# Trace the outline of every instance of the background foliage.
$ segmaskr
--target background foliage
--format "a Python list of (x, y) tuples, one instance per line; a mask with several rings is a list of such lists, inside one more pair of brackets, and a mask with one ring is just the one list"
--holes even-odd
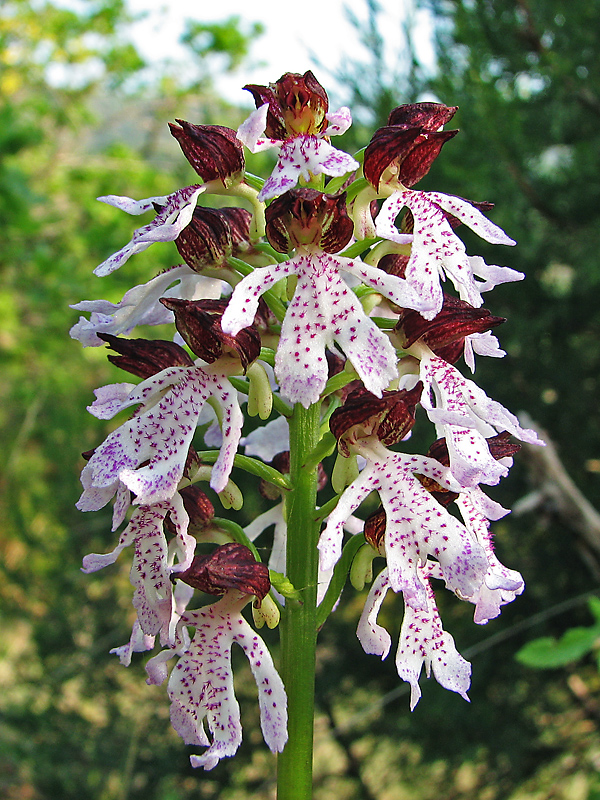
[[(495, 498), (522, 511), (494, 525), (501, 559), (525, 575), (528, 591), (485, 630), (472, 625), (471, 608), (450, 601), (441, 612), (461, 651), (474, 662), (471, 706), (434, 684), (425, 684), (423, 699), (412, 716), (391, 661), (381, 664), (361, 651), (353, 631), (364, 598), (349, 592), (321, 635), (315, 798), (482, 798), (590, 798), (600, 795), (599, 677), (592, 652), (562, 666), (539, 672), (514, 660), (518, 647), (539, 636), (561, 637), (571, 627), (593, 628), (594, 620), (583, 595), (597, 587), (600, 525), (582, 498), (565, 481), (560, 462), (585, 496), (596, 498), (600, 470), (598, 261), (600, 75), (597, 61), (599, 0), (567, 5), (560, 0), (426, 0), (436, 24), (438, 69), (428, 76), (412, 56), (410, 27), (397, 35), (406, 44), (396, 69), (381, 64), (383, 34), (375, 0), (369, 0), (369, 24), (363, 31), (371, 60), (342, 64), (336, 85), (338, 100), (360, 106), (360, 123), (351, 131), (359, 147), (395, 104), (430, 97), (461, 107), (454, 120), (462, 132), (448, 145), (421, 186), (497, 203), (492, 217), (520, 243), (517, 249), (481, 253), (527, 273), (527, 281), (495, 290), (491, 311), (509, 318), (498, 334), (509, 356), (502, 364), (478, 362), (478, 378), (488, 393), (515, 411), (524, 407), (557, 445), (558, 466), (525, 451)], [(130, 238), (133, 221), (94, 200), (99, 194), (161, 195), (194, 179), (165, 130), (169, 118), (237, 126), (243, 115), (219, 99), (211, 86), (214, 69), (235, 69), (260, 27), (234, 18), (215, 26), (190, 22), (186, 35), (190, 58), (185, 73), (170, 64), (149, 70), (127, 37), (128, 16), (123, 0), (94, 0), (75, 13), (52, 3), (5, 0), (0, 9), (0, 318), (2, 474), (0, 488), (0, 595), (5, 623), (0, 645), (0, 794), (15, 799), (88, 797), (94, 800), (209, 798), (237, 799), (271, 797), (274, 763), (261, 741), (251, 684), (240, 660), (237, 691), (243, 706), (245, 741), (235, 761), (203, 775), (190, 770), (187, 749), (170, 730), (165, 688), (145, 686), (142, 658), (125, 671), (107, 651), (127, 640), (131, 593), (125, 560), (104, 573), (84, 577), (79, 570), (82, 555), (113, 547), (108, 513), (80, 515), (73, 507), (79, 493), (80, 452), (94, 447), (107, 431), (83, 411), (95, 386), (120, 379), (99, 349), (83, 350), (66, 335), (77, 316), (67, 305), (84, 298), (119, 299), (126, 289), (178, 260), (171, 244), (151, 249), (102, 282), (92, 276), (93, 267)], [(390, 630), (399, 630), (400, 604), (384, 608)]]

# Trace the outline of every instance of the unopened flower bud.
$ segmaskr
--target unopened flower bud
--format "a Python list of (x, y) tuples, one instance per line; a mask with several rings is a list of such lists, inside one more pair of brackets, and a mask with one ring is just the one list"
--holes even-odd
[(161, 302), (174, 313), (176, 326), (180, 334), (194, 353), (208, 363), (213, 363), (226, 352), (238, 356), (244, 370), (260, 355), (260, 336), (253, 327), (244, 328), (234, 336), (222, 332), (220, 320), (228, 301), (211, 300), (190, 301), (178, 298), (161, 298)]
[(278, 606), (268, 593), (260, 603), (255, 602), (252, 606), (252, 613), (254, 622), (257, 628), (261, 628), (266, 622), (268, 629), (273, 629), (279, 624), (280, 618), (280, 612)]
[(240, 208), (231, 208), (215, 209), (197, 206), (195, 210), (190, 224), (183, 229), (175, 241), (178, 251), (188, 266), (199, 272), (206, 268), (226, 267), (228, 257), (235, 254), (237, 249), (247, 244), (250, 236), (249, 229), (252, 216), (247, 210)]
[(249, 388), (247, 408), (249, 416), (258, 416), (263, 420), (267, 420), (271, 414), (273, 402), (273, 395), (269, 379), (264, 367), (259, 363), (255, 362), (249, 366), (247, 373), (249, 384)]
[(120, 355), (108, 355), (108, 360), (120, 368), (143, 379), (153, 376), (167, 367), (178, 366), (193, 366), (193, 361), (185, 350), (176, 343), (162, 340), (130, 339), (125, 339), (106, 333), (97, 333), (98, 337), (107, 343), (110, 348), (116, 351)]
[(505, 322), (504, 318), (493, 316), (490, 311), (484, 308), (476, 308), (464, 301), (445, 294), (441, 311), (431, 320), (427, 320), (416, 311), (405, 309), (400, 313), (396, 329), (402, 335), (402, 346), (408, 348), (419, 340), (426, 344), (432, 351), (450, 363), (454, 363), (463, 352), (465, 337), (475, 333), (483, 333)]
[(434, 103), (419, 103), (400, 106), (391, 112), (387, 125), (376, 131), (364, 153), (364, 176), (374, 188), (378, 190), (381, 182), (410, 187), (414, 185), (426, 175), (445, 142), (457, 134), (458, 130), (440, 131), (441, 127), (452, 118), (457, 108)]
[(195, 588), (212, 595), (221, 595), (230, 590), (256, 596), (261, 600), (266, 596), (270, 588), (269, 572), (267, 565), (256, 561), (251, 551), (243, 545), (235, 542), (218, 546), (210, 555), (199, 555), (195, 556), (190, 567), (183, 572), (175, 573), (174, 577)]
[(242, 143), (238, 139), (235, 131), (227, 127), (214, 125), (196, 125), (177, 119), (178, 126), (170, 122), (169, 126), (171, 133), (177, 140), (185, 156), (193, 168), (202, 178), (206, 182), (219, 179), (227, 188), (239, 178), (245, 167)]
[(330, 429), (338, 441), (338, 446), (341, 454), (349, 456), (351, 444), (359, 439), (376, 435), (384, 444), (388, 446), (404, 439), (414, 425), (416, 405), (419, 401), (423, 385), (419, 382), (413, 389), (385, 392), (380, 399), (363, 389), (356, 390), (349, 395), (344, 405), (333, 413), (330, 419)]
[(350, 582), (354, 589), (361, 592), (366, 583), (371, 583), (373, 579), (373, 561), (377, 554), (376, 550), (374, 550), (371, 544), (367, 543), (360, 547), (354, 558), (350, 569), (349, 576)]

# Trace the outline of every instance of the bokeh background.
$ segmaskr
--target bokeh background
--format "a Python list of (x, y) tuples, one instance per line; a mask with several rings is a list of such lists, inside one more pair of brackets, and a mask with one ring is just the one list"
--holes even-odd
[[(440, 596), (444, 624), (473, 665), (471, 704), (427, 681), (420, 704), (412, 715), (392, 662), (364, 655), (353, 632), (365, 596), (349, 590), (321, 635), (317, 694), (315, 798), (347, 800), (543, 800), (600, 798), (600, 683), (595, 650), (556, 668), (540, 670), (520, 663), (514, 656), (528, 641), (594, 623), (586, 599), (599, 587), (600, 531), (600, 423), (598, 415), (600, 344), (600, 124), (599, 0), (421, 0), (419, 5), (356, 0), (322, 18), (312, 4), (239, 4), (240, 14), (220, 18), (175, 2), (180, 42), (170, 47), (165, 18), (140, 36), (135, 16), (154, 6), (120, 0), (4, 0), (0, 4), (0, 419), (1, 423), (0, 512), (0, 796), (15, 800), (119, 800), (256, 799), (274, 797), (274, 759), (261, 741), (253, 683), (242, 658), (234, 662), (246, 738), (236, 758), (205, 774), (189, 768), (188, 749), (170, 729), (165, 687), (146, 687), (142, 657), (126, 670), (108, 650), (127, 641), (132, 618), (127, 559), (94, 576), (79, 571), (82, 555), (113, 549), (108, 511), (83, 515), (75, 510), (83, 452), (97, 445), (108, 431), (84, 411), (96, 386), (121, 379), (100, 348), (84, 350), (67, 335), (77, 316), (68, 304), (99, 297), (117, 301), (127, 289), (179, 261), (173, 245), (155, 246), (106, 279), (93, 278), (92, 268), (129, 240), (135, 221), (94, 200), (103, 194), (162, 195), (195, 180), (166, 126), (172, 118), (237, 127), (252, 105), (240, 86), (311, 68), (328, 90), (332, 105), (350, 104), (356, 119), (344, 147), (363, 147), (394, 105), (430, 98), (460, 107), (454, 121), (460, 129), (420, 186), (496, 203), (492, 218), (520, 243), (517, 248), (491, 248), (464, 231), (468, 250), (527, 273), (526, 282), (496, 288), (486, 307), (508, 319), (498, 332), (508, 358), (478, 362), (477, 379), (487, 392), (516, 412), (524, 408), (553, 444), (543, 454), (522, 450), (509, 479), (490, 493), (516, 512), (493, 526), (500, 558), (524, 574), (528, 591), (485, 628), (472, 624), (472, 606)], [(392, 600), (383, 610), (383, 623), (398, 633), (401, 604)], [(248, 521), (260, 508), (250, 496), (243, 511)], [(280, 65), (287, 47), (294, 63)]]

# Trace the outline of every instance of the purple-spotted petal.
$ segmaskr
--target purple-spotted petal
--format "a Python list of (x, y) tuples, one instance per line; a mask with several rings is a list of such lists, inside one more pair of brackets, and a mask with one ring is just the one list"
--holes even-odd
[[(94, 270), (94, 274), (101, 277), (105, 276), (119, 268), (134, 254), (148, 248), (152, 243), (160, 241), (174, 241), (182, 231), (191, 221), (198, 196), (205, 190), (205, 186), (192, 185), (179, 190), (166, 198), (166, 202), (160, 211), (152, 222), (136, 230), (130, 242), (119, 251), (108, 258)], [(149, 201), (140, 201), (144, 203)]]
[(168, 500), (172, 497), (183, 474), (188, 452), (200, 414), (208, 398), (213, 395), (223, 407), (223, 443), (212, 473), (211, 486), (217, 492), (222, 491), (226, 486), (241, 433), (243, 418), (235, 391), (226, 377), (209, 367), (170, 367), (142, 382), (129, 395), (122, 408), (142, 403), (142, 408), (133, 418), (111, 433), (96, 450), (84, 468), (81, 478), (84, 490), (77, 507), (88, 511), (93, 497), (96, 503), (102, 498), (107, 502), (117, 489), (119, 480), (136, 495), (136, 504), (149, 505)]
[(380, 656), (382, 660), (386, 658), (391, 648), (391, 638), (388, 632), (381, 626), (377, 624), (377, 617), (388, 590), (390, 588), (387, 571), (385, 568), (377, 577), (373, 583), (369, 593), (357, 627), (357, 637), (366, 653)]
[(275, 374), (280, 385), (282, 395), (294, 402), (300, 402), (306, 407), (318, 400), (328, 378), (328, 366), (324, 348), (336, 342), (341, 346), (368, 390), (379, 396), (397, 375), (395, 350), (388, 339), (366, 315), (359, 301), (339, 274), (337, 257), (328, 253), (298, 255), (287, 264), (293, 263), (298, 279), (295, 294), (284, 319), (275, 364)]
[(282, 264), (276, 264), (256, 269), (242, 280), (235, 288), (228, 305), (221, 319), (221, 327), (224, 333), (235, 335), (243, 328), (252, 325), (257, 311), (260, 297), (278, 281), (294, 272), (294, 261), (288, 261)]
[(462, 299), (477, 307), (482, 305), (480, 286), (474, 278), (472, 266), (463, 243), (453, 230), (442, 209), (452, 213), (483, 238), (493, 243), (515, 244), (500, 228), (491, 222), (477, 209), (466, 201), (447, 195), (406, 190), (395, 193), (385, 201), (376, 221), (377, 235), (400, 243), (403, 235), (398, 233), (395, 223), (396, 217), (403, 207), (408, 207), (414, 219), (413, 241), (411, 253), (405, 274), (406, 279), (414, 288), (422, 299), (425, 308), (419, 312), (427, 319), (432, 319), (441, 309), (443, 302), (443, 293), (439, 281), (447, 276), (452, 282)]
[(460, 489), (447, 470), (433, 459), (423, 456), (409, 456), (388, 450), (376, 440), (363, 439), (352, 445), (352, 450), (366, 458), (366, 465), (358, 476), (343, 493), (335, 509), (330, 515), (318, 545), (321, 555), (321, 565), (325, 570), (335, 564), (340, 557), (344, 521), (372, 491), (377, 491), (386, 512), (385, 547), (390, 585), (395, 592), (403, 591), (406, 603), (416, 608), (424, 608), (426, 604), (425, 587), (418, 574), (418, 566), (430, 556), (438, 560), (447, 587), (466, 596), (471, 596), (483, 581), (488, 562), (480, 545), (472, 539), (468, 532), (423, 486), (414, 474), (426, 475), (452, 491)]
[(242, 123), (238, 129), (237, 134), (238, 139), (253, 153), (273, 148), (282, 144), (282, 142), (265, 136), (265, 132), (269, 107), (269, 103), (267, 102), (251, 113), (249, 117)]
[(467, 599), (476, 605), (474, 620), (477, 624), (486, 624), (490, 619), (494, 619), (500, 614), (501, 606), (511, 602), (523, 592), (525, 585), (522, 577), (519, 573), (504, 566), (498, 559), (494, 551), (491, 531), (489, 523), (485, 515), (480, 510), (481, 498), (470, 493), (460, 494), (456, 500), (466, 527), (485, 550), (488, 560), (488, 569), (483, 583), (475, 593)]
[(324, 140), (312, 135), (301, 135), (286, 141), (282, 144), (277, 164), (258, 195), (258, 199), (263, 201), (280, 195), (295, 186), (300, 178), (309, 181), (312, 175), (326, 174), (332, 176), (341, 176), (360, 168), (358, 162), (345, 152), (338, 150)]
[(431, 353), (424, 353), (421, 360), (420, 377), (424, 386), (421, 401), (436, 429), (438, 436), (445, 436), (450, 456), (450, 469), (462, 487), (475, 486), (480, 483), (494, 485), (508, 473), (508, 467), (494, 458), (490, 452), (486, 439), (498, 432), (507, 431), (521, 440), (533, 444), (544, 444), (534, 431), (521, 428), (516, 417), (499, 403), (490, 399), (473, 381), (467, 380), (451, 365)]
[(427, 608), (420, 610), (406, 605), (396, 658), (396, 666), (400, 677), (411, 685), (411, 711), (416, 706), (421, 695), (419, 678), (424, 664), (428, 678), (432, 669), (435, 678), (444, 688), (456, 692), (468, 701), (467, 691), (470, 685), (471, 666), (457, 651), (452, 636), (443, 630), (432, 589), (424, 576), (427, 589)]
[(91, 313), (89, 321), (83, 316), (71, 329), (70, 336), (78, 340), (86, 347), (90, 346), (97, 347), (106, 343), (97, 336), (98, 333), (109, 333), (115, 335), (128, 335), (137, 325), (159, 325), (173, 322), (173, 313), (158, 301), (162, 297), (182, 297), (188, 299), (218, 299), (222, 295), (223, 282), (198, 275), (186, 265), (180, 265), (162, 273), (145, 284), (136, 286), (127, 291), (120, 302), (114, 303), (105, 300), (85, 301), (69, 306), (73, 309)]
[[(231, 647), (234, 641), (241, 646), (248, 658), (258, 687), (262, 729), (266, 743), (273, 752), (280, 752), (287, 741), (287, 715), (285, 690), (263, 641), (239, 613), (248, 600), (228, 592), (221, 601), (197, 611), (187, 612), (182, 618), (182, 624), (196, 627), (194, 638), (171, 673), (168, 690), (171, 701), (171, 719), (173, 726), (186, 743), (209, 747), (201, 756), (192, 756), (190, 760), (193, 767), (201, 766), (208, 770), (214, 768), (222, 758), (233, 756), (241, 743), (242, 735), (239, 706), (234, 693), (231, 663)], [(212, 737), (212, 744), (204, 728), (205, 718)]]
[(335, 112), (330, 111), (326, 114), (326, 118), (329, 124), (322, 135), (325, 136), (329, 136), (340, 135), (346, 132), (352, 124), (352, 119), (350, 110), (346, 107), (341, 107)]

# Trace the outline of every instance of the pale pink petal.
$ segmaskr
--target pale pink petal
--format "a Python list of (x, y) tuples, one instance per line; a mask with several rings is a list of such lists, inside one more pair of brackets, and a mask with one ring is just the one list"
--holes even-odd
[(136, 619), (133, 625), (130, 639), (128, 643), (122, 646), (110, 650), (109, 652), (118, 656), (121, 664), (126, 667), (130, 665), (133, 652), (143, 652), (154, 649), (155, 637), (147, 635), (143, 632), (137, 619)]
[(525, 585), (522, 576), (516, 571), (507, 568), (498, 560), (494, 551), (491, 530), (487, 519), (480, 511), (472, 493), (459, 495), (456, 501), (466, 526), (470, 531), (472, 535), (482, 546), (486, 553), (489, 565), (484, 582), (472, 596), (465, 598), (476, 605), (474, 620), (477, 624), (485, 624), (499, 615), (502, 606), (513, 601), (516, 597), (522, 593)]
[(464, 359), (473, 374), (475, 370), (475, 353), (488, 357), (503, 358), (507, 352), (501, 349), (497, 337), (488, 331), (484, 333), (475, 333), (465, 337)]
[(250, 326), (254, 321), (260, 297), (276, 283), (294, 272), (294, 261), (288, 261), (281, 264), (276, 264), (256, 269), (242, 280), (235, 288), (228, 305), (222, 317), (221, 324), (222, 329), (226, 334), (236, 335), (242, 328)]
[(270, 463), (278, 453), (289, 450), (289, 423), (285, 417), (280, 416), (264, 425), (259, 427), (240, 440), (240, 444), (244, 445), (244, 451), (247, 456), (255, 456), (261, 459), (266, 463)]
[(237, 133), (237, 138), (253, 153), (273, 148), (282, 144), (279, 140), (269, 138), (264, 136), (265, 132), (269, 103), (267, 102), (254, 111), (250, 115), (239, 127)]
[(485, 240), (493, 244), (513, 245), (517, 244), (500, 227), (490, 221), (485, 215), (469, 202), (458, 197), (438, 192), (428, 192), (428, 196), (431, 201), (458, 219)]
[(324, 350), (335, 342), (341, 346), (368, 390), (379, 396), (397, 375), (395, 350), (386, 335), (380, 331), (365, 313), (360, 303), (339, 274), (337, 257), (326, 253), (298, 255), (286, 263), (294, 265), (298, 280), (294, 296), (285, 316), (275, 362), (275, 373), (283, 396), (295, 403), (300, 402), (306, 407), (318, 400), (328, 378), (328, 366)]
[(127, 402), (132, 391), (135, 387), (135, 384), (127, 383), (119, 383), (102, 386), (94, 390), (96, 399), (87, 409), (89, 413), (99, 419), (111, 419), (118, 413), (129, 405)]
[(391, 646), (391, 638), (389, 634), (384, 628), (377, 624), (377, 617), (384, 599), (390, 587), (386, 568), (377, 577), (373, 583), (369, 593), (357, 627), (357, 637), (366, 653), (380, 656), (382, 660), (386, 658)]
[(102, 196), (97, 198), (98, 201), (110, 205), (123, 211), (131, 215), (139, 215), (153, 209), (155, 204), (162, 206), (166, 205), (170, 196), (157, 196), (139, 200), (124, 196), (107, 195), (109, 196)]
[[(222, 758), (231, 756), (237, 751), (242, 739), (239, 707), (234, 693), (231, 663), (231, 646), (234, 641), (241, 645), (248, 657), (258, 686), (262, 729), (268, 745), (273, 751), (281, 751), (287, 738), (287, 719), (285, 690), (263, 642), (239, 613), (248, 600), (247, 596), (239, 600), (235, 594), (228, 593), (218, 602), (196, 611), (187, 612), (182, 618), (182, 625), (192, 625), (197, 629), (193, 640), (174, 668), (169, 679), (168, 690), (171, 701), (171, 719), (173, 726), (187, 744), (209, 746), (201, 756), (193, 756), (189, 759), (193, 767), (203, 766), (207, 770), (212, 769)], [(205, 718), (212, 738), (212, 744), (203, 727)]]
[(262, 201), (275, 197), (296, 186), (300, 178), (308, 182), (313, 175), (325, 174), (331, 176), (341, 176), (358, 169), (360, 165), (349, 155), (335, 148), (327, 142), (312, 135), (301, 135), (286, 141), (282, 144), (277, 164), (258, 195), (258, 199)]
[(415, 707), (421, 695), (419, 684), (419, 677), (424, 663), (428, 678), (432, 669), (436, 680), (446, 689), (456, 692), (468, 701), (467, 691), (470, 685), (471, 666), (457, 651), (452, 636), (443, 630), (435, 602), (435, 596), (425, 577), (427, 588), (427, 609), (418, 610), (406, 605), (396, 658), (396, 666), (400, 677), (411, 685), (411, 711)]
[(473, 274), (481, 279), (485, 282), (477, 284), (479, 292), (486, 292), (503, 283), (519, 281), (525, 279), (525, 274), (516, 270), (510, 268), (487, 264), (481, 256), (470, 256), (469, 261)]
[(174, 241), (191, 220), (196, 204), (198, 196), (205, 190), (205, 186), (192, 185), (179, 190), (166, 198), (167, 202), (152, 222), (136, 230), (130, 242), (119, 251), (108, 258), (94, 270), (94, 274), (101, 277), (106, 276), (124, 264), (133, 254), (146, 249), (152, 243), (159, 241)]
[(534, 431), (521, 428), (516, 417), (499, 403), (490, 399), (474, 382), (464, 379), (454, 367), (433, 354), (425, 353), (421, 360), (420, 376), (424, 386), (421, 402), (435, 426), (439, 436), (446, 436), (450, 457), (450, 463), (453, 474), (462, 486), (475, 486), (480, 483), (494, 485), (508, 473), (508, 467), (494, 459), (485, 440), (497, 432), (507, 431), (521, 440), (533, 444), (544, 444)]
[(340, 135), (346, 132), (352, 124), (352, 119), (350, 109), (344, 106), (339, 108), (337, 111), (330, 111), (326, 114), (326, 118), (329, 124), (322, 135), (325, 136), (329, 136)]
[(83, 346), (97, 347), (106, 343), (96, 335), (100, 333), (109, 333), (115, 335), (128, 335), (137, 325), (159, 325), (173, 322), (174, 314), (158, 301), (162, 297), (183, 297), (187, 299), (218, 299), (222, 293), (223, 282), (199, 275), (184, 264), (166, 271), (145, 284), (135, 286), (127, 292), (119, 303), (113, 303), (103, 300), (85, 301), (69, 306), (74, 309), (91, 313), (89, 321), (83, 316), (71, 329), (70, 336), (80, 341)]

